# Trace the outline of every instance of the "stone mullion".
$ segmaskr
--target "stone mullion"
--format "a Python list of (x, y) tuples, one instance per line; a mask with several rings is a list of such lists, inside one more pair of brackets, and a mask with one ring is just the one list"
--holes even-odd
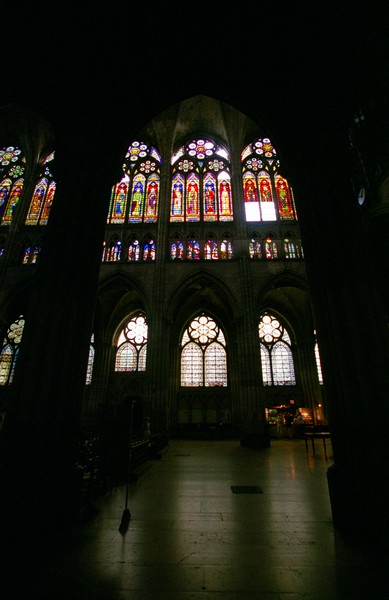
[(166, 429), (166, 380), (168, 369), (168, 354), (166, 350), (167, 331), (164, 325), (165, 299), (165, 265), (168, 254), (168, 229), (170, 210), (170, 202), (165, 200), (170, 196), (170, 161), (164, 160), (162, 166), (160, 200), (159, 204), (161, 208), (159, 214), (157, 242), (156, 267), (153, 278), (153, 286), (150, 292), (152, 311), (149, 322), (149, 331), (147, 353), (147, 387), (145, 391), (145, 409), (149, 414), (151, 421), (151, 430), (152, 434)]
[(235, 257), (244, 257), (248, 256), (247, 236), (245, 220), (242, 177), (241, 167), (240, 152), (234, 149), (231, 156), (232, 187), (234, 204), (234, 228), (235, 232), (234, 247), (234, 253)]

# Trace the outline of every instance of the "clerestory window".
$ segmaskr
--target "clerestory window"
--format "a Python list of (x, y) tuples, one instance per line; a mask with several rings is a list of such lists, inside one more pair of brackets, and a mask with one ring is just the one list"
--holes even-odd
[(172, 175), (170, 221), (175, 222), (226, 221), (233, 221), (233, 214), (229, 155), (227, 151), (210, 139), (200, 138), (192, 140), (178, 149), (172, 157)]
[(246, 146), (241, 155), (243, 190), (246, 222), (260, 221), (293, 220), (297, 218), (293, 200), (293, 193), (286, 179), (279, 174), (280, 164), (276, 151), (269, 138), (259, 138)]
[(160, 178), (161, 156), (155, 148), (143, 142), (133, 141), (125, 156), (123, 167), (124, 174), (122, 178), (112, 189), (107, 222), (109, 224), (140, 223), (155, 223), (158, 218), (158, 210), (160, 187)]

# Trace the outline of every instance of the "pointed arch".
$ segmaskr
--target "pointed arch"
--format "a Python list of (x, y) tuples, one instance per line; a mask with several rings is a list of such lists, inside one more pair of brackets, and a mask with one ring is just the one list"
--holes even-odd
[(227, 370), (227, 358), (225, 338), (223, 332), (213, 318), (203, 312), (199, 314), (188, 323), (181, 337), (180, 374), (181, 387), (227, 387), (228, 383)]
[(263, 386), (275, 386), (296, 385), (294, 362), (290, 334), (280, 319), (270, 312), (264, 311), (260, 317), (258, 327), (260, 358), (261, 363)]
[(175, 151), (171, 160), (172, 170), (171, 207), (170, 222), (179, 221), (193, 222), (208, 221), (233, 221), (233, 214), (230, 169), (230, 161), (228, 151), (214, 140), (208, 137), (192, 139)]
[(146, 316), (143, 311), (138, 311), (127, 321), (120, 331), (116, 343), (117, 349), (115, 363), (115, 371), (134, 371), (138, 372), (146, 370), (147, 345), (148, 335), (148, 329)]

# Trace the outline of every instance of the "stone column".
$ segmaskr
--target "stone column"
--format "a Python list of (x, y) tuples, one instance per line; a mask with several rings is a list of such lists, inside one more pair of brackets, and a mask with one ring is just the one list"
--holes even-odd
[(259, 375), (260, 363), (258, 333), (255, 310), (255, 304), (252, 293), (249, 267), (247, 258), (241, 258), (240, 263), (241, 305), (241, 316), (237, 327), (238, 349), (237, 355), (240, 364), (239, 368), (241, 420), (241, 445), (265, 447), (269, 445), (269, 438), (265, 416), (264, 403), (261, 380)]
[(1, 461), (4, 509), (11, 520), (28, 529), (34, 526), (49, 534), (57, 527), (63, 527), (78, 510), (79, 481), (74, 466), (77, 459), (79, 427), (99, 271), (107, 205), (111, 183), (93, 146), (79, 148), (76, 135), (58, 149), (55, 160), (57, 189), (46, 233), (46, 239), (36, 271), (35, 290), (25, 315), (26, 323), (12, 389), (12, 401), (5, 420)]
[(169, 370), (168, 335), (167, 331), (165, 285), (165, 267), (168, 250), (168, 229), (170, 210), (170, 162), (167, 158), (170, 154), (166, 143), (161, 145), (164, 150), (164, 159), (162, 163), (161, 184), (158, 217), (157, 251), (152, 283), (152, 288), (150, 292), (150, 306), (152, 306), (152, 316), (148, 314), (149, 328), (149, 338), (147, 350), (147, 387), (145, 401), (145, 414), (149, 414), (151, 425), (151, 434), (166, 432), (167, 428), (167, 414), (168, 394), (167, 385)]
[[(388, 534), (387, 500), (383, 490), (383, 483), (389, 462), (387, 425), (389, 421), (389, 383), (387, 372), (389, 361), (389, 345), (387, 320), (375, 275), (365, 251), (364, 224), (346, 171), (342, 168), (332, 169), (330, 178), (323, 167), (330, 150), (322, 139), (319, 147), (302, 161), (304, 173), (295, 170), (295, 178), (302, 204), (299, 214), (302, 221), (305, 256), (328, 404), (334, 463), (328, 470), (328, 481), (334, 524), (351, 534), (386, 542)], [(347, 135), (339, 127), (339, 134), (328, 135), (328, 145), (346, 154), (342, 144)]]

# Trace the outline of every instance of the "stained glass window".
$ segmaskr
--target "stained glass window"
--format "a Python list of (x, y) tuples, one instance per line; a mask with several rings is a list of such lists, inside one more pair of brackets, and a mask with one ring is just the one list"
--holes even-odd
[(250, 242), (249, 245), (249, 255), (250, 259), (261, 259), (262, 257), (262, 249), (261, 242), (253, 238)]
[(199, 260), (200, 258), (200, 245), (198, 241), (192, 238), (188, 240), (187, 245), (187, 259), (190, 260)]
[(261, 221), (290, 220), (296, 218), (292, 191), (286, 179), (279, 174), (280, 163), (276, 151), (269, 138), (259, 138), (244, 149), (241, 155), (243, 191), (246, 221)]
[(119, 224), (124, 223), (127, 204), (128, 194), (129, 189), (128, 185), (129, 181), (129, 177), (126, 174), (123, 179), (113, 188), (111, 201), (110, 212), (110, 218), (109, 222), (115, 224)]
[(24, 181), (22, 177), (13, 182), (9, 179), (5, 179), (0, 185), (0, 200), (1, 204), (0, 209), (0, 214), (2, 217), (1, 225), (7, 225), (11, 224), (14, 214), (22, 193)]
[(130, 319), (120, 333), (117, 343), (117, 351), (116, 356), (115, 371), (146, 371), (146, 366), (147, 346), (148, 328), (145, 315), (140, 312)]
[(227, 365), (226, 344), (223, 332), (212, 318), (203, 313), (191, 321), (190, 325), (186, 329), (182, 337), (181, 344), (181, 385), (185, 387), (212, 387), (219, 386), (226, 387), (228, 382), (227, 377)]
[(172, 158), (172, 179), (170, 221), (176, 221), (197, 222), (202, 221), (233, 221), (233, 215), (229, 156), (226, 150), (209, 139), (197, 139), (191, 141), (176, 151)]
[(302, 259), (304, 256), (301, 241), (290, 240), (289, 238), (284, 238), (284, 253), (286, 259)]
[(135, 262), (140, 260), (140, 244), (138, 239), (131, 238), (129, 241), (128, 248), (128, 261), (135, 261)]
[(25, 322), (22, 315), (10, 325), (5, 336), (0, 354), (0, 385), (4, 385), (11, 384), (13, 380), (15, 367), (17, 359), (19, 348), (22, 338)]
[[(47, 225), (56, 190), (56, 183), (53, 179), (49, 166), (44, 166), (41, 176), (35, 187), (27, 214), (25, 222), (26, 225)], [(54, 153), (51, 153), (42, 164), (45, 165), (54, 158)]]
[(112, 224), (135, 223), (153, 223), (157, 221), (160, 190), (160, 178), (161, 158), (156, 149), (143, 142), (133, 141), (126, 154), (123, 166), (124, 176), (112, 189), (107, 221)]
[(89, 349), (89, 353), (87, 366), (86, 381), (86, 385), (90, 385), (92, 381), (93, 368), (95, 355), (94, 340), (94, 334), (92, 334)]
[(156, 255), (156, 246), (155, 242), (151, 239), (149, 239), (145, 244), (144, 242), (143, 251), (143, 261), (155, 261)]
[(22, 260), (22, 264), (35, 264), (37, 261), (41, 250), (41, 246), (39, 242), (35, 242), (34, 244), (27, 242), (24, 250)]
[(225, 239), (221, 242), (220, 247), (220, 258), (223, 260), (228, 259), (232, 259), (233, 257), (233, 248), (232, 243), (229, 239)]
[(205, 242), (204, 247), (204, 258), (207, 260), (217, 260), (219, 257), (218, 245), (216, 241), (212, 239), (209, 239)]
[(266, 259), (270, 260), (277, 259), (278, 257), (278, 251), (277, 244), (269, 235), (265, 240), (265, 253)]
[(291, 347), (291, 340), (289, 334), (280, 321), (272, 315), (266, 312), (262, 316), (258, 326), (263, 385), (268, 386), (275, 386), (296, 385), (293, 355)]
[(120, 239), (115, 236), (110, 241), (107, 246), (104, 241), (103, 260), (105, 262), (119, 262), (121, 257), (122, 248), (122, 244)]
[(170, 256), (171, 260), (182, 260), (184, 259), (184, 255), (185, 247), (183, 242), (181, 241), (176, 241), (171, 244), (170, 249)]
[(9, 146), (0, 150), (0, 172), (1, 176), (0, 183), (0, 219), (1, 225), (9, 225), (12, 221), (17, 205), (20, 199), (23, 188), (24, 181), (23, 177), (25, 169), (24, 164), (25, 160), (20, 149), (14, 146)]
[(314, 348), (315, 358), (318, 376), (319, 384), (322, 385), (324, 384), (323, 377), (321, 363), (319, 348), (317, 341), (316, 340)]
[(226, 233), (225, 236), (220, 243), (215, 240), (212, 235), (204, 242), (200, 242), (193, 238), (193, 234), (190, 235), (186, 242), (176, 239), (170, 243), (170, 259), (175, 261), (188, 260), (198, 260), (202, 258), (205, 260), (230, 260), (234, 258), (234, 253), (233, 244), (230, 238), (230, 234)]
[(275, 180), (276, 193), (278, 202), (279, 215), (281, 220), (289, 220), (294, 219), (294, 210), (291, 193), (287, 180), (279, 175), (276, 175)]

